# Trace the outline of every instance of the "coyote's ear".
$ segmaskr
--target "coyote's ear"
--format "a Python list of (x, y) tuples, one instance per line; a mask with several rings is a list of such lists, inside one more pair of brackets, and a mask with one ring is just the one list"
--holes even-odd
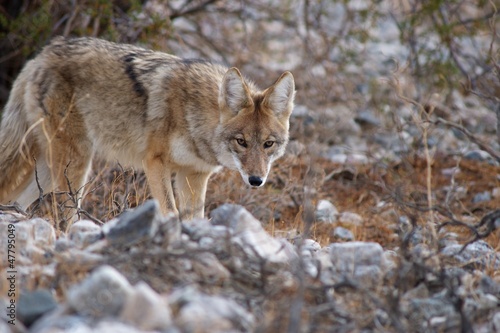
[(236, 115), (239, 111), (252, 105), (253, 101), (247, 86), (244, 81), (242, 76), (238, 69), (233, 67), (227, 71), (223, 78), (219, 93), (219, 106), (222, 111), (230, 111), (230, 115)]
[(289, 71), (283, 73), (280, 77), (271, 87), (266, 90), (264, 98), (264, 104), (272, 110), (278, 116), (289, 116), (293, 109), (295, 93), (295, 85), (293, 76)]

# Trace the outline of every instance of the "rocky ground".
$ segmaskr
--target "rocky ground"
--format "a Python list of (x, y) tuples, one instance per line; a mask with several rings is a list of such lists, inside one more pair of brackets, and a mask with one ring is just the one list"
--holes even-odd
[[(452, 237), (440, 237), (438, 254), (427, 241), (429, 231), (401, 220), (399, 234), (403, 241), (400, 248), (386, 249), (379, 243), (370, 241), (353, 241), (353, 235), (346, 227), (336, 227), (332, 236), (343, 240), (324, 246), (310, 238), (296, 238), (292, 241), (271, 236), (251, 214), (239, 205), (225, 204), (212, 211), (210, 218), (190, 221), (180, 224), (176, 217), (160, 218), (155, 200), (147, 202), (100, 227), (90, 220), (80, 220), (69, 228), (68, 233), (57, 237), (52, 225), (41, 218), (27, 219), (19, 213), (4, 211), (1, 216), (1, 258), (7, 258), (8, 240), (15, 239), (12, 266), (4, 268), (13, 280), (1, 283), (5, 295), (12, 289), (17, 295), (11, 298), (2, 297), (4, 311), (0, 324), (3, 332), (279, 332), (283, 331), (390, 332), (500, 332), (500, 285), (496, 273), (500, 268), (500, 254), (482, 239), (463, 247)], [(320, 222), (346, 218), (334, 212), (330, 203), (321, 200), (315, 213)], [(343, 224), (359, 223), (352, 212)], [(10, 299), (15, 299), (13, 310), (15, 317), (9, 317)], [(499, 212), (488, 223), (498, 224)]]

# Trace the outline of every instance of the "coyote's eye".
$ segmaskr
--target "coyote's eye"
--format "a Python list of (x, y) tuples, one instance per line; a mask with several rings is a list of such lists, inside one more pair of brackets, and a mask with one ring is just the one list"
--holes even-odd
[(273, 141), (266, 141), (264, 144), (264, 148), (269, 148), (273, 146), (275, 142)]
[(241, 138), (236, 138), (237, 143), (241, 146), (243, 147), (247, 147), (247, 144), (245, 140)]

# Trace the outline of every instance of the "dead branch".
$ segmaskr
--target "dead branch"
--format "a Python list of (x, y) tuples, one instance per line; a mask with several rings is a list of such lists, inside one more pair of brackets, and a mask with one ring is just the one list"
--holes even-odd
[(442, 118), (439, 118), (433, 123), (437, 125), (441, 124), (458, 130), (468, 137), (467, 138), (477, 145), (483, 150), (489, 153), (496, 161), (500, 162), (500, 154), (499, 154), (492, 148), (487, 144), (477, 137), (464, 127), (461, 125), (446, 120)]

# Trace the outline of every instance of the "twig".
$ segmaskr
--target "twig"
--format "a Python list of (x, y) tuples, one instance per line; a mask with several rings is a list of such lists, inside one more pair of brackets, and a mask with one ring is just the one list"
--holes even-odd
[(36, 202), (35, 206), (31, 209), (30, 216), (31, 217), (33, 217), (35, 211), (36, 211), (39, 209), (42, 202), (44, 198), (44, 191), (40, 183), (38, 175), (37, 162), (36, 158), (33, 157), (34, 162), (35, 166), (34, 171), (35, 175), (35, 179), (39, 193), (39, 195), (36, 201)]
[(6, 211), (13, 210), (23, 215), (28, 215), (21, 207), (19, 204), (5, 205), (0, 204), (0, 211)]
[(465, 135), (467, 136), (467, 138), (477, 145), (483, 150), (489, 153), (493, 158), (499, 162), (500, 162), (500, 155), (493, 149), (487, 144), (485, 143), (461, 125), (448, 121), (442, 118), (438, 118), (434, 123), (437, 125), (440, 124), (457, 129)]

